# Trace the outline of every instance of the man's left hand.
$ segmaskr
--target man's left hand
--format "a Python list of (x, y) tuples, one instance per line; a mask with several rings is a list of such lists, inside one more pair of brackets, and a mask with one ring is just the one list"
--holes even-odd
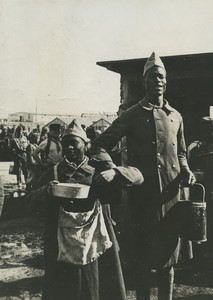
[(196, 181), (196, 179), (192, 171), (190, 170), (185, 169), (183, 175), (183, 183), (189, 185), (193, 185)]

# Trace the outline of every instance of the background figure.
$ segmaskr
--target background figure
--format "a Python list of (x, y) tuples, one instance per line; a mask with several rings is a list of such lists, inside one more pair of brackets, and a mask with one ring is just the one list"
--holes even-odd
[(0, 175), (0, 219), (2, 214), (4, 202), (4, 195), (5, 197), (4, 193), (4, 189), (2, 177)]
[(32, 155), (36, 162), (38, 163), (42, 170), (45, 170), (50, 167), (56, 164), (62, 160), (62, 147), (60, 139), (61, 130), (60, 129), (60, 124), (51, 124), (50, 126), (50, 130), (47, 138), (41, 142), (38, 146), (34, 151)]
[(12, 136), (13, 139), (15, 137), (15, 133), (17, 126), (18, 125), (13, 125), (11, 130)]
[(39, 134), (38, 129), (37, 128), (33, 128), (30, 132), (27, 137), (29, 141), (31, 139), (31, 135), (35, 134)]
[(213, 205), (213, 119), (209, 117), (205, 117), (201, 119), (200, 130), (200, 140), (194, 142), (189, 145), (188, 150), (189, 163), (191, 168), (196, 176), (196, 180), (204, 186), (206, 191), (206, 195), (205, 199), (207, 203), (207, 247), (208, 261), (211, 265), (211, 271), (213, 267)]
[(39, 144), (48, 138), (49, 134), (49, 128), (50, 127), (44, 126), (41, 131), (39, 142), (38, 144)]
[(177, 263), (179, 251), (179, 240), (178, 235), (166, 230), (166, 226), (159, 226), (165, 217), (170, 210), (179, 200), (179, 184), (182, 179), (188, 184), (192, 184), (196, 181), (193, 174), (190, 170), (186, 158), (186, 150), (183, 127), (183, 121), (181, 115), (173, 108), (168, 103), (163, 97), (167, 83), (165, 66), (159, 57), (154, 52), (147, 61), (144, 68), (144, 83), (146, 95), (140, 102), (125, 111), (113, 122), (111, 126), (96, 139), (92, 143), (91, 151), (93, 159), (98, 159), (103, 153), (110, 152), (116, 144), (120, 141), (122, 137), (127, 137), (128, 164), (139, 169), (144, 177), (144, 184), (129, 193), (129, 200), (127, 209), (126, 224), (126, 234), (128, 242), (126, 246), (132, 267), (133, 276), (136, 289), (137, 300), (150, 300), (150, 281), (151, 269), (157, 269), (158, 287), (158, 298), (161, 300), (171, 300), (172, 296), (174, 276), (173, 264)]
[(0, 137), (0, 148), (1, 160), (4, 161), (10, 161), (14, 158), (13, 157), (11, 149), (11, 142), (12, 140), (10, 132), (8, 127), (4, 126), (0, 127), (2, 128), (2, 131)]
[(26, 188), (27, 192), (28, 192), (33, 189), (38, 179), (41, 174), (41, 171), (38, 165), (38, 164), (33, 157), (33, 153), (38, 146), (39, 136), (39, 134), (35, 132), (33, 133), (31, 133), (29, 139), (29, 143), (26, 149), (27, 159), (27, 175)]
[(26, 150), (28, 143), (27, 137), (24, 135), (24, 131), (25, 129), (23, 125), (19, 125), (16, 129), (15, 133), (15, 137), (13, 138), (11, 146), (14, 152), (14, 171), (17, 177), (17, 184), (20, 189), (22, 186), (22, 173), (23, 171), (24, 178), (26, 183), (27, 177), (27, 159)]
[(87, 146), (87, 154), (89, 157), (89, 151), (91, 146), (91, 142), (101, 134), (100, 130), (94, 130), (96, 129), (92, 126), (90, 126), (86, 128), (86, 134), (89, 140), (90, 140)]
[(91, 141), (93, 141), (95, 138), (96, 137), (95, 132), (95, 128), (92, 126), (90, 126), (86, 128), (86, 132), (87, 136), (90, 140)]

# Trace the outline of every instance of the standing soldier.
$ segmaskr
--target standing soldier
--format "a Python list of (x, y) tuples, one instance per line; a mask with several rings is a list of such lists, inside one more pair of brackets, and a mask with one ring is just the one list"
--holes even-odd
[[(127, 300), (119, 256), (119, 249), (113, 227), (109, 203), (113, 202), (115, 189), (124, 187), (133, 188), (143, 183), (143, 177), (139, 170), (133, 167), (117, 167), (110, 161), (95, 162), (102, 165), (102, 171), (96, 175), (94, 168), (89, 165), (89, 160), (86, 156), (85, 152), (88, 140), (85, 132), (77, 120), (73, 120), (69, 127), (65, 129), (62, 137), (63, 159), (60, 163), (49, 169), (41, 176), (38, 184), (39, 188), (31, 193), (27, 202), (32, 208), (37, 206), (43, 200), (45, 204), (46, 216), (44, 240), (45, 271), (43, 295), (41, 299), (55, 300)], [(55, 181), (76, 186), (74, 191), (59, 196), (53, 193), (53, 186), (58, 187)], [(81, 193), (73, 193), (80, 187)], [(85, 193), (91, 185), (89, 194)]]
[(14, 171), (17, 177), (17, 182), (18, 188), (22, 188), (22, 173), (23, 173), (25, 181), (26, 184), (27, 176), (27, 159), (26, 150), (28, 143), (28, 141), (25, 135), (24, 134), (25, 127), (21, 124), (16, 128), (15, 135), (15, 136), (12, 141), (11, 146), (14, 152)]
[(186, 157), (186, 150), (183, 127), (183, 121), (181, 115), (173, 108), (168, 103), (163, 96), (166, 89), (167, 80), (165, 67), (159, 56), (153, 53), (145, 64), (143, 76), (146, 94), (144, 98), (138, 103), (122, 113), (104, 133), (103, 133), (93, 142), (91, 150), (93, 159), (99, 159), (100, 155), (110, 151), (125, 135), (127, 139), (128, 164), (138, 168), (144, 176), (144, 184), (140, 186), (130, 194), (127, 212), (129, 213), (128, 225), (130, 229), (131, 247), (132, 253), (131, 260), (133, 263), (136, 287), (137, 300), (146, 300), (150, 299), (150, 275), (152, 267), (157, 270), (158, 280), (158, 297), (162, 300), (171, 300), (172, 296), (174, 275), (173, 265), (177, 262), (179, 246), (179, 240), (172, 235), (167, 236), (166, 231), (161, 233), (162, 239), (158, 238), (158, 242), (153, 239), (164, 217), (171, 208), (179, 199), (179, 186), (181, 179), (190, 184), (195, 183), (195, 178), (188, 165)]

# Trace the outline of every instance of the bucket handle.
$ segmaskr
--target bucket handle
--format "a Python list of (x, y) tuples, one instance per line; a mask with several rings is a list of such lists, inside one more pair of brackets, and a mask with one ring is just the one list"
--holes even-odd
[(205, 202), (205, 189), (203, 185), (199, 183), (195, 183), (190, 187), (193, 188), (195, 186), (200, 187), (202, 190), (202, 201)]

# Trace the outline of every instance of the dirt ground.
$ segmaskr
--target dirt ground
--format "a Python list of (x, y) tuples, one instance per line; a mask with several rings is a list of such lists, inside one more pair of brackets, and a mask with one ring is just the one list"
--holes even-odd
[(36, 218), (21, 218), (9, 220), (10, 221), (5, 220), (0, 222), (0, 245), (1, 249), (0, 256), (0, 299), (10, 300), (21, 299), (41, 299), (41, 290), (43, 271), (43, 255), (42, 232), (42, 223)]
[[(5, 187), (5, 201), (3, 209), (3, 214), (0, 220), (0, 300), (19, 300), (17, 299), (27, 300), (32, 299), (37, 300), (41, 299), (41, 294), (44, 271), (43, 264), (43, 248), (42, 235), (44, 222), (42, 216), (26, 216), (23, 209), (24, 195), (24, 191), (14, 192), (15, 187), (14, 178), (10, 179), (6, 175), (4, 179)], [(177, 267), (175, 274), (174, 299), (191, 300), (213, 300), (213, 270), (207, 258), (203, 255), (206, 245), (197, 245), (195, 248), (195, 257), (191, 262), (186, 265)], [(134, 283), (127, 279), (128, 300), (135, 300)], [(157, 300), (157, 293), (155, 273), (153, 272), (152, 300)]]
[[(0, 281), (0, 300), (15, 300), (22, 299), (27, 300), (32, 299), (36, 300), (41, 299), (41, 292), (43, 276), (43, 244), (42, 240), (43, 224), (42, 218), (38, 216), (28, 217), (19, 216), (18, 218), (9, 219), (9, 214), (5, 212), (3, 218), (0, 222)], [(202, 267), (194, 265), (188, 265), (185, 269), (181, 268), (176, 268), (176, 276), (174, 292), (174, 299), (193, 299), (208, 300), (213, 299), (213, 278), (204, 266)], [(157, 293), (155, 275), (153, 272), (153, 277), (152, 300), (157, 300)], [(131, 286), (128, 286), (128, 300), (135, 300), (135, 293)], [(14, 204), (14, 198), (12, 201), (14, 206), (16, 206), (16, 213), (20, 212), (18, 208), (17, 202), (22, 200), (15, 198), (16, 204)], [(7, 199), (8, 203), (6, 206), (7, 211), (11, 206), (10, 200)]]

